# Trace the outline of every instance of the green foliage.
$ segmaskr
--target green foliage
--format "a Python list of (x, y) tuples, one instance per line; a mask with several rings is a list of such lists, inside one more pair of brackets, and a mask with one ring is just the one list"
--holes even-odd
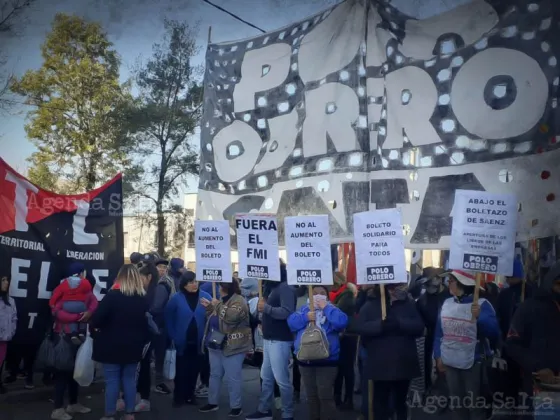
[(98, 23), (88, 22), (79, 17), (62, 14), (57, 14), (52, 25), (52, 29), (41, 48), (43, 63), (39, 70), (30, 70), (19, 80), (15, 80), (11, 87), (13, 92), (26, 97), (26, 102), (38, 108), (28, 113), (29, 123), (25, 126), (27, 134), (34, 142), (38, 149), (29, 159), (32, 169), (30, 173), (31, 180), (41, 186), (52, 188), (53, 179), (58, 179), (54, 186), (56, 191), (60, 182), (68, 192), (80, 192), (91, 189), (106, 181), (129, 164), (127, 153), (130, 143), (123, 126), (124, 112), (131, 100), (128, 86), (119, 84), (119, 59), (109, 40)]
[(186, 185), (188, 175), (197, 175), (199, 171), (198, 151), (193, 144), (193, 136), (200, 119), (202, 102), (202, 86), (197, 83), (201, 70), (192, 65), (192, 60), (198, 51), (196, 44), (196, 32), (185, 23), (166, 20), (165, 24), (166, 34), (162, 43), (154, 44), (152, 57), (137, 69), (135, 80), (140, 93), (137, 101), (129, 110), (128, 129), (135, 141), (136, 166), (132, 182), (137, 195), (151, 200), (158, 219), (158, 253), (164, 255), (166, 242), (165, 215), (172, 210), (173, 199), (177, 197), (181, 185)]

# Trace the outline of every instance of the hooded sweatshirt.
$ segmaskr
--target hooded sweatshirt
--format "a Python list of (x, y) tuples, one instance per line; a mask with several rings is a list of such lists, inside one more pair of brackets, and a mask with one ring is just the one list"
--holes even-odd
[(179, 258), (173, 258), (170, 260), (169, 267), (169, 272), (168, 270), (169, 275), (173, 280), (175, 285), (175, 289), (176, 291), (180, 290), (180, 285), (181, 271), (184, 267), (184, 260)]
[(544, 369), (551, 369), (557, 376), (560, 372), (560, 333), (560, 295), (553, 291), (552, 286), (560, 276), (560, 261), (552, 266), (541, 282), (541, 287), (535, 292), (533, 297), (526, 300), (520, 305), (515, 313), (507, 335), (506, 346), (509, 356), (521, 366), (526, 373), (525, 377), (530, 379), (532, 373)]
[(295, 312), (296, 306), (296, 297), (295, 290), (287, 284), (287, 274), (285, 265), (280, 267), (281, 278), (280, 282), (266, 281), (264, 293), (267, 298), (262, 317), (262, 325), (263, 339), (268, 340), (290, 342), (294, 340), (293, 335), (288, 325), (287, 320), (290, 315)]

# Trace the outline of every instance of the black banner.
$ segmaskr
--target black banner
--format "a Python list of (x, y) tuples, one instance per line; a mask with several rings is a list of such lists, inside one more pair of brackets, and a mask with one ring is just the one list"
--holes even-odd
[(10, 295), (15, 299), (18, 312), (18, 325), (13, 344), (37, 345), (50, 325), (51, 319), (48, 303), (51, 293), (64, 277), (70, 263), (74, 261), (81, 261), (86, 266), (88, 279), (95, 284), (94, 293), (99, 300), (106, 293), (123, 262), (122, 189), (122, 179), (120, 175), (98, 189), (79, 195), (60, 195), (40, 189), (15, 171), (0, 159), (0, 202), (2, 210), (0, 214), (0, 276), (11, 275)]

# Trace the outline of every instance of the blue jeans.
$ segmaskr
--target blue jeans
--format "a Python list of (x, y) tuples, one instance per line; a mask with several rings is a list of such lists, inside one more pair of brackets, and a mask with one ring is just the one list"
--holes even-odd
[(226, 357), (221, 350), (216, 350), (208, 349), (210, 365), (210, 373), (208, 397), (208, 403), (212, 405), (218, 405), (222, 381), (224, 377), (228, 385), (228, 390), (231, 409), (238, 409), (242, 407), (242, 370), (245, 354), (242, 353)]
[[(62, 309), (67, 312), (74, 314), (78, 314), (86, 312), (87, 308), (85, 303), (80, 301), (67, 301), (62, 303)], [(78, 333), (79, 323), (69, 323), (69, 333)], [(85, 331), (85, 323), (84, 326), (84, 333)]]
[(293, 387), (290, 379), (289, 362), (291, 354), (293, 342), (289, 342), (264, 340), (263, 345), (263, 362), (261, 370), (262, 387), (258, 411), (262, 413), (266, 413), (271, 410), (274, 393), (274, 384), (277, 383), (280, 391), (282, 406), (282, 418), (288, 419), (294, 417), (293, 402)]
[(125, 410), (126, 414), (133, 414), (135, 410), (136, 400), (136, 375), (138, 364), (133, 364), (122, 365), (108, 364), (103, 364), (105, 382), (106, 386), (105, 391), (105, 413), (107, 417), (111, 417), (115, 415), (117, 411), (117, 402), (121, 388), (121, 383), (124, 396)]

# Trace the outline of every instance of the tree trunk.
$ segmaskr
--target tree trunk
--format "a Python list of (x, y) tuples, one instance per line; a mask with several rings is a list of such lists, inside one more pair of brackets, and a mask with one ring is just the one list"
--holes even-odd
[(163, 257), (165, 256), (165, 231), (166, 225), (165, 220), (162, 203), (158, 202), (156, 206), (157, 220), (157, 251), (160, 256)]
[(94, 189), (96, 185), (97, 178), (96, 173), (96, 165), (93, 156), (89, 158), (88, 166), (86, 176), (86, 191), (84, 192), (88, 192)]

